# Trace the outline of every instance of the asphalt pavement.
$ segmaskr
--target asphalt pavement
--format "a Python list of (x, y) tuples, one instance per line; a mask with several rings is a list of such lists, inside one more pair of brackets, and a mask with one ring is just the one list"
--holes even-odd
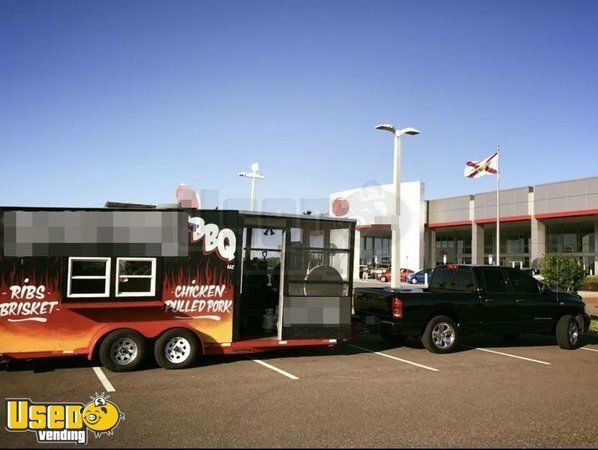
[[(0, 396), (45, 401), (88, 401), (90, 395), (112, 388), (111, 399), (126, 416), (112, 436), (89, 437), (90, 447), (594, 447), (598, 447), (598, 339), (590, 337), (583, 348), (572, 351), (560, 350), (552, 337), (524, 335), (521, 340), (511, 343), (498, 338), (466, 341), (461, 351), (446, 355), (434, 355), (423, 348), (417, 340), (409, 340), (404, 346), (394, 347), (375, 335), (361, 335), (355, 342), (332, 349), (291, 349), (264, 354), (203, 358), (197, 367), (172, 372), (153, 366), (133, 373), (115, 373), (95, 368), (84, 359), (74, 358), (14, 363), (0, 370)], [(39, 447), (32, 432), (14, 433), (1, 429), (0, 447)], [(6, 424), (6, 411), (4, 406), (0, 418)]]

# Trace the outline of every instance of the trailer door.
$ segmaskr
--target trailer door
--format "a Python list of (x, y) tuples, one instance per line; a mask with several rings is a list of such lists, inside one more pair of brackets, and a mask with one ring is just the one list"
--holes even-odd
[(256, 226), (248, 226), (244, 228), (243, 239), (243, 255), (240, 297), (239, 320), (239, 340), (274, 338), (281, 339), (281, 331), (278, 325), (280, 321), (276, 322), (276, 312), (281, 310), (281, 287), (284, 282), (284, 261), (285, 229), (281, 227), (277, 228), (269, 225), (276, 225), (275, 221), (271, 220)]

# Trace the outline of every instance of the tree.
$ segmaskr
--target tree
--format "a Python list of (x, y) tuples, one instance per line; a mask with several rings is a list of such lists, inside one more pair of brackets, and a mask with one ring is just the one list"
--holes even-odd
[(547, 254), (543, 259), (541, 263), (541, 272), (544, 278), (544, 283), (549, 286), (568, 292), (575, 292), (580, 289), (581, 282), (585, 275), (585, 272), (581, 260), (571, 256), (566, 256), (559, 254)]

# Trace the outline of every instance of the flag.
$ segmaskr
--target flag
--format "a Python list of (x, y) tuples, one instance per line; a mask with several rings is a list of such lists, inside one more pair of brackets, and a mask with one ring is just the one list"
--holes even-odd
[(478, 162), (474, 161), (467, 161), (464, 171), (464, 176), (470, 178), (477, 178), (485, 175), (494, 174), (498, 174), (498, 163), (499, 155), (498, 157), (498, 151), (490, 156)]

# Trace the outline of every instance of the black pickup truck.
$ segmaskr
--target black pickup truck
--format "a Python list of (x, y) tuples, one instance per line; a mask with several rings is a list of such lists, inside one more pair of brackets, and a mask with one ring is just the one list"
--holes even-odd
[(580, 346), (580, 334), (589, 328), (590, 318), (585, 312), (585, 305), (580, 296), (550, 289), (522, 270), (503, 267), (475, 265), (451, 265), (436, 267), (428, 288), (416, 290), (380, 288), (356, 288), (354, 296), (354, 316), (357, 321), (371, 329), (378, 330), (385, 339), (399, 344), (406, 336), (418, 337), (429, 351), (436, 353), (453, 352), (462, 336), (496, 334), (512, 339), (521, 333), (550, 333), (555, 335), (558, 345), (565, 349), (574, 349)]

